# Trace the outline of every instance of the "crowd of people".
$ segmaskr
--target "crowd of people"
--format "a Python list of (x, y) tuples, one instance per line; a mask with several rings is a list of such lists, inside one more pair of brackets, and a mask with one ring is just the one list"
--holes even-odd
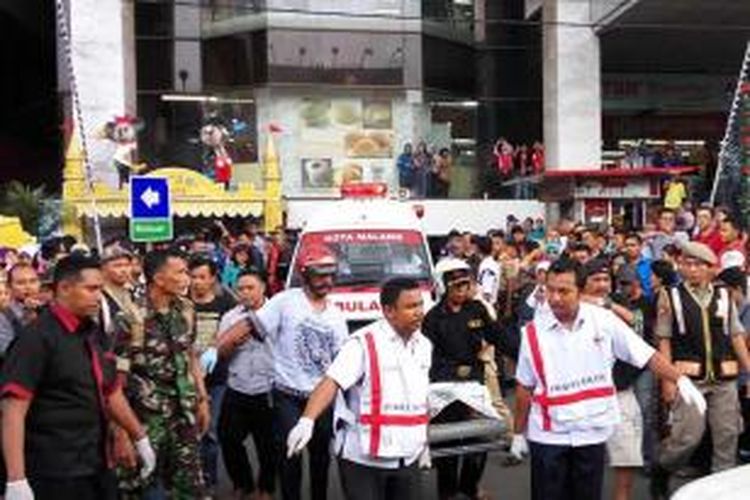
[[(532, 495), (538, 499), (571, 498), (599, 498), (605, 450), (615, 474), (613, 499), (633, 498), (633, 482), (637, 470), (650, 475), (652, 498), (668, 498), (670, 476), (676, 472), (704, 474), (725, 470), (737, 465), (739, 441), (746, 443), (740, 401), (748, 395), (745, 387), (750, 367), (746, 340), (750, 327), (747, 262), (748, 238), (738, 220), (727, 209), (699, 206), (696, 210), (661, 208), (656, 222), (638, 230), (582, 224), (564, 219), (550, 228), (510, 219), (506, 227), (483, 236), (454, 231), (441, 254), (466, 262), (477, 282), (475, 298), (493, 309), (508, 336), (519, 336), (520, 353), (508, 363), (507, 378), (515, 377), (515, 425), (514, 452), (520, 459), (531, 447)], [(596, 344), (612, 342), (608, 357), (611, 383), (595, 384), (598, 396), (587, 395), (586, 381), (596, 380), (597, 366), (587, 366), (592, 353), (553, 334), (558, 323), (581, 338), (592, 335)], [(620, 416), (577, 427), (566, 424), (565, 419), (607, 414), (604, 399), (608, 385), (612, 385)], [(684, 386), (689, 379), (708, 402), (706, 416), (675, 395), (694, 391)], [(577, 408), (567, 418), (560, 407), (544, 405), (553, 390), (565, 394), (557, 397)], [(545, 341), (555, 353), (545, 378), (539, 359), (544, 357)], [(542, 424), (548, 410), (554, 430), (556, 409), (562, 420), (556, 434)], [(530, 330), (550, 329), (537, 338), (542, 347), (531, 348)], [(563, 380), (572, 376), (572, 384), (552, 384), (550, 370)], [(559, 471), (578, 467), (579, 479)], [(598, 312), (583, 312), (593, 304)], [(633, 337), (644, 341), (636, 347)], [(664, 371), (667, 362), (675, 369)], [(569, 323), (562, 323), (567, 310)], [(570, 359), (562, 354), (572, 349)], [(618, 339), (626, 329), (630, 335)]]
[(417, 198), (447, 198), (450, 190), (453, 161), (451, 150), (447, 148), (440, 148), (437, 152), (433, 146), (428, 146), (426, 142), (420, 141), (415, 147), (410, 143), (404, 144), (402, 152), (397, 158), (396, 165), (399, 181), (399, 186), (408, 197)]
[[(396, 161), (399, 182), (399, 186), (407, 197), (418, 198), (448, 198), (452, 179), (453, 165), (453, 152), (448, 148), (437, 149), (421, 140), (415, 147), (412, 143), (406, 143)], [(507, 139), (500, 137), (492, 149), (492, 166), (490, 172), (493, 183), (498, 185), (510, 180), (539, 175), (545, 170), (544, 146), (538, 141), (529, 146), (524, 144), (512, 145)], [(509, 194), (518, 199), (528, 199), (533, 197), (533, 190), (530, 184), (520, 181)]]
[[(205, 498), (216, 494), (220, 454), (237, 498), (272, 498), (279, 485), (283, 499), (301, 498), (303, 449), (308, 449), (311, 498), (326, 499), (330, 458), (337, 457), (344, 494), (351, 499), (421, 498), (419, 468), (435, 467), (440, 499), (491, 497), (481, 484), (487, 453), (431, 459), (426, 441), (428, 383), (473, 381), (487, 386), (498, 415), (506, 421), (514, 461), (530, 453), (534, 499), (600, 498), (605, 457), (615, 472), (614, 499), (631, 499), (636, 471), (649, 474), (653, 498), (666, 498), (671, 474), (693, 464), (701, 474), (735, 467), (744, 430), (740, 408), (750, 368), (745, 334), (750, 331), (746, 232), (728, 210), (702, 206), (694, 210), (661, 208), (655, 223), (639, 230), (578, 223), (564, 218), (555, 224), (509, 216), (502, 227), (483, 236), (454, 230), (443, 245), (434, 247), (436, 305), (425, 311), (420, 283), (404, 277), (387, 280), (379, 296), (384, 318), (352, 334), (341, 312), (328, 301), (338, 267), (337, 257), (324, 244), (307, 246), (296, 259), (302, 288), (283, 289), (294, 246), (283, 229), (264, 236), (253, 223), (233, 233), (222, 224), (144, 252), (123, 241), (110, 241), (99, 255), (68, 237), (45, 244), (39, 255), (4, 251), (0, 289), (0, 350), (2, 355), (2, 441), (8, 500), (59, 498)], [(469, 408), (451, 404), (433, 420), (460, 422), (474, 414)], [(260, 470), (254, 471), (243, 442), (252, 435)], [(512, 413), (504, 402), (515, 400)]]

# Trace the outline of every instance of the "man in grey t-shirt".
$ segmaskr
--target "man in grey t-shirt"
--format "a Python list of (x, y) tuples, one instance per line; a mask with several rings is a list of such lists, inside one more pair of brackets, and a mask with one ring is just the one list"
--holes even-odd
[(38, 308), (42, 305), (39, 299), (40, 285), (40, 279), (34, 268), (27, 264), (18, 264), (11, 269), (8, 274), (8, 284), (11, 298), (9, 308), (0, 314), (0, 354), (4, 355), (8, 347), (17, 334), (19, 329), (33, 320), (36, 316)]

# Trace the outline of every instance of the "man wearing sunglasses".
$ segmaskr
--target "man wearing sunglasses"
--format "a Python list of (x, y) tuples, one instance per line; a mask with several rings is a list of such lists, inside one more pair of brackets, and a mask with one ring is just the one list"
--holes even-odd
[[(471, 297), (471, 287), (473, 278), (470, 266), (460, 259), (447, 258), (436, 265), (436, 280), (443, 293), (439, 303), (428, 312), (423, 323), (423, 333), (434, 344), (430, 380), (434, 382), (465, 382), (469, 381), (484, 382), (484, 366), (479, 357), (484, 341), (494, 345), (503, 354), (514, 357), (508, 337), (502, 333), (497, 322), (493, 321), (484, 305)], [(486, 453), (471, 453), (463, 456), (461, 465), (458, 457), (435, 458), (434, 463), (438, 472), (439, 498), (452, 498), (460, 493), (474, 499), (478, 496), (478, 487), (486, 461)], [(460, 403), (449, 404), (432, 422), (455, 422), (471, 418), (471, 409)]]

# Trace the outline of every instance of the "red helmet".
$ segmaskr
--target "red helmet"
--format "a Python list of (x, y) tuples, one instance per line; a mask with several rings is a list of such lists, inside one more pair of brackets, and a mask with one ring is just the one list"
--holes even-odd
[(321, 244), (313, 244), (303, 248), (300, 252), (297, 261), (297, 267), (300, 273), (304, 275), (309, 273), (320, 274), (335, 274), (337, 269), (337, 261), (334, 252), (326, 246)]

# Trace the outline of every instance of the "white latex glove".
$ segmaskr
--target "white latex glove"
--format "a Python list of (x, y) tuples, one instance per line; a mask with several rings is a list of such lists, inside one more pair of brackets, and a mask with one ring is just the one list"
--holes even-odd
[(528, 444), (524, 435), (522, 434), (515, 434), (512, 439), (510, 450), (510, 454), (517, 460), (522, 461), (524, 456), (528, 455), (529, 451)]
[(295, 454), (300, 453), (306, 446), (312, 438), (314, 426), (314, 421), (307, 417), (301, 417), (289, 433), (287, 440), (287, 458), (291, 458)]
[(677, 385), (679, 393), (683, 400), (689, 405), (695, 406), (701, 415), (705, 414), (707, 407), (706, 401), (703, 395), (688, 377), (683, 375), (677, 381)]
[(418, 460), (418, 464), (419, 468), (424, 469), (429, 469), (432, 467), (431, 456), (429, 446), (426, 445), (422, 452), (419, 456)]
[(144, 437), (135, 442), (136, 449), (141, 459), (142, 463), (140, 474), (143, 479), (149, 477), (156, 467), (156, 456), (148, 437), (144, 435)]
[(215, 367), (217, 363), (218, 359), (218, 353), (216, 347), (210, 347), (201, 355), (200, 360), (201, 365), (203, 370), (206, 375), (211, 374)]
[(34, 494), (26, 478), (21, 480), (13, 481), (6, 483), (6, 493), (4, 498), (7, 500), (34, 500)]

